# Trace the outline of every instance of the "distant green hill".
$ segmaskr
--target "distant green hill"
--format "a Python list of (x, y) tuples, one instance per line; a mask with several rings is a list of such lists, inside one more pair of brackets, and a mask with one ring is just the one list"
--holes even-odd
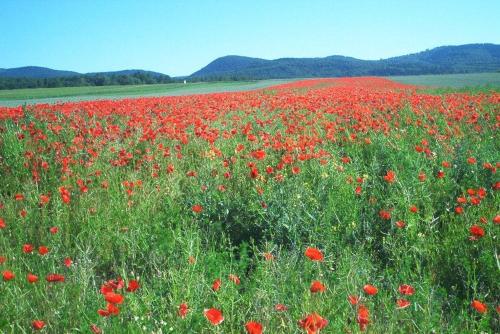
[(56, 70), (48, 68), (35, 66), (27, 66), (23, 67), (4, 69), (0, 69), (0, 77), (19, 78), (44, 78), (65, 77), (69, 76), (80, 75), (81, 74), (76, 72), (70, 71), (66, 71)]
[(128, 70), (113, 71), (101, 72), (96, 72), (86, 73), (86, 75), (129, 75), (140, 74), (149, 75), (155, 77), (164, 76), (165, 74), (157, 72), (137, 69), (132, 69)]
[(29, 66), (9, 69), (0, 69), (0, 90), (5, 89), (34, 88), (76, 87), (89, 86), (131, 85), (158, 84), (170, 83), (172, 80), (170, 76), (157, 72), (134, 69), (128, 70), (105, 72), (97, 72), (84, 74), (71, 71), (63, 71), (42, 67)]
[(256, 79), (279, 78), (314, 77), (365, 76), (414, 75), (431, 74), (496, 72), (500, 70), (500, 45), (490, 44), (468, 44), (457, 46), (443, 46), (413, 54), (385, 59), (377, 60), (364, 60), (342, 56), (332, 56), (321, 58), (285, 58), (270, 60), (237, 56), (225, 56), (215, 60), (189, 77), (192, 79), (215, 80), (230, 79)]
[(116, 76), (123, 75), (144, 74), (154, 76), (163, 76), (164, 74), (157, 72), (135, 69), (116, 71), (99, 72), (81, 73), (73, 71), (69, 71), (55, 70), (50, 68), (34, 66), (24, 66), (26, 67), (10, 68), (6, 69), (4, 68), (0, 68), (0, 77), (9, 78), (37, 78), (37, 79), (65, 77), (86, 75), (90, 76), (101, 75), (105, 76), (116, 75)]

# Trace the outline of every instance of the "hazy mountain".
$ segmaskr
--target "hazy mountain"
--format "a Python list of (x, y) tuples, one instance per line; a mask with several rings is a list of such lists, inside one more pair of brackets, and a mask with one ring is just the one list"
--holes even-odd
[(137, 69), (132, 69), (128, 70), (113, 71), (103, 72), (94, 72), (86, 73), (86, 75), (131, 75), (139, 73), (143, 74), (147, 74), (153, 76), (153, 77), (157, 76), (161, 76), (165, 75), (165, 74), (157, 72)]
[(45, 78), (64, 77), (76, 75), (80, 75), (80, 73), (69, 71), (54, 70), (49, 68), (33, 66), (27, 66), (25, 67), (3, 69), (0, 70), (0, 77), (20, 78), (24, 77), (33, 78)]
[(70, 71), (55, 70), (50, 68), (34, 66), (27, 66), (23, 67), (4, 69), (0, 69), (0, 77), (11, 78), (34, 78), (41, 79), (46, 78), (69, 77), (73, 76), (92, 75), (103, 75), (107, 76), (112, 75), (122, 75), (145, 74), (150, 75), (154, 77), (163, 76), (164, 74), (157, 72), (135, 69), (116, 71), (101, 72), (81, 73)]
[(130, 85), (163, 84), (173, 82), (172, 77), (156, 72), (132, 69), (128, 70), (105, 72), (97, 72), (84, 74), (70, 71), (62, 71), (41, 67), (22, 67), (10, 69), (0, 69), (0, 89), (40, 88), (71, 87), (88, 86)]
[(190, 78), (207, 79), (258, 79), (304, 77), (328, 77), (374, 75), (408, 75), (458, 73), (487, 72), (500, 71), (500, 45), (490, 44), (468, 44), (457, 46), (443, 46), (413, 54), (378, 60), (364, 60), (337, 55), (321, 58), (283, 58), (271, 60), (238, 56), (226, 56), (217, 59), (198, 71), (192, 74)]

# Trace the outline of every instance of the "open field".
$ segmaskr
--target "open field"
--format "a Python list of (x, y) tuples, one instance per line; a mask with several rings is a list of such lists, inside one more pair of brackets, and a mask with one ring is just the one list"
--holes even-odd
[(404, 76), (394, 76), (388, 77), (389, 79), (406, 84), (424, 86), (440, 87), (461, 88), (468, 87), (487, 86), (500, 88), (500, 72), (495, 73), (481, 73), (459, 74), (426, 75)]
[(0, 106), (16, 106), (25, 104), (48, 103), (54, 103), (62, 101), (80, 101), (100, 99), (110, 99), (145, 96), (167, 96), (201, 94), (230, 91), (242, 91), (263, 88), (282, 83), (293, 81), (285, 79), (281, 80), (275, 80), (246, 81), (226, 82), (218, 82), (180, 83), (149, 85), (104, 86), (70, 87), (26, 89), (0, 90)]
[(271, 334), (382, 333), (500, 333), (499, 243), (500, 231), (500, 143), (498, 139), (499, 93), (433, 95), (381, 78), (344, 78), (296, 81), (264, 90), (200, 95), (81, 102), (0, 109), (0, 333), (30, 333), (35, 329), (47, 333), (224, 333)]
[[(25, 104), (51, 103), (74, 101), (84, 101), (100, 99), (114, 99), (153, 96), (174, 96), (223, 92), (254, 90), (288, 82), (296, 81), (301, 79), (268, 79), (270, 80), (250, 81), (216, 82), (180, 83), (151, 85), (107, 86), (101, 86), (48, 88), (26, 89), (0, 90), (0, 106), (17, 106)], [(455, 91), (465, 88), (469, 90), (480, 91), (495, 89), (500, 89), (500, 73), (476, 73), (472, 74), (430, 75), (388, 77), (389, 79), (406, 84), (425, 86), (429, 86), (429, 92), (444, 93)]]

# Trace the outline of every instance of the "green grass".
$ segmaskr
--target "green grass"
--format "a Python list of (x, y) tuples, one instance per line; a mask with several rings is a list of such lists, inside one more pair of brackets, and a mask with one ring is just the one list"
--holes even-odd
[(495, 73), (481, 73), (459, 74), (426, 75), (404, 76), (390, 76), (389, 79), (406, 84), (422, 86), (429, 86), (437, 88), (466, 88), (467, 91), (471, 87), (486, 86), (486, 89), (490, 88), (494, 88), (498, 89), (500, 86), (500, 72)]
[(71, 87), (49, 88), (26, 89), (0, 90), (0, 106), (15, 106), (24, 104), (49, 103), (53, 103), (57, 102), (102, 99), (111, 99), (131, 97), (150, 96), (160, 96), (181, 95), (200, 94), (231, 91), (239, 91), (257, 89), (292, 81), (293, 79), (285, 80), (279, 79), (275, 80), (246, 81), (226, 82), (209, 82), (189, 83), (185, 84), (181, 83), (146, 85), (113, 86), (87, 87)]

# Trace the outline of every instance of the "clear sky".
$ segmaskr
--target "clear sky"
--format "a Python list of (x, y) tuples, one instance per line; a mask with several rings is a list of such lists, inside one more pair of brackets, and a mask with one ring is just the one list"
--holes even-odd
[(0, 0), (0, 68), (34, 65), (81, 72), (104, 71), (126, 69), (143, 69), (159, 71), (173, 76), (190, 74), (218, 57), (231, 54), (272, 59), (283, 57), (320, 57), (337, 54), (366, 59), (378, 59), (421, 51), (435, 46), (486, 42), (500, 44), (500, 0), (471, 1), (451, 0), (372, 1), (340, 0), (250, 0), (246, 1), (232, 0), (155, 0)]

